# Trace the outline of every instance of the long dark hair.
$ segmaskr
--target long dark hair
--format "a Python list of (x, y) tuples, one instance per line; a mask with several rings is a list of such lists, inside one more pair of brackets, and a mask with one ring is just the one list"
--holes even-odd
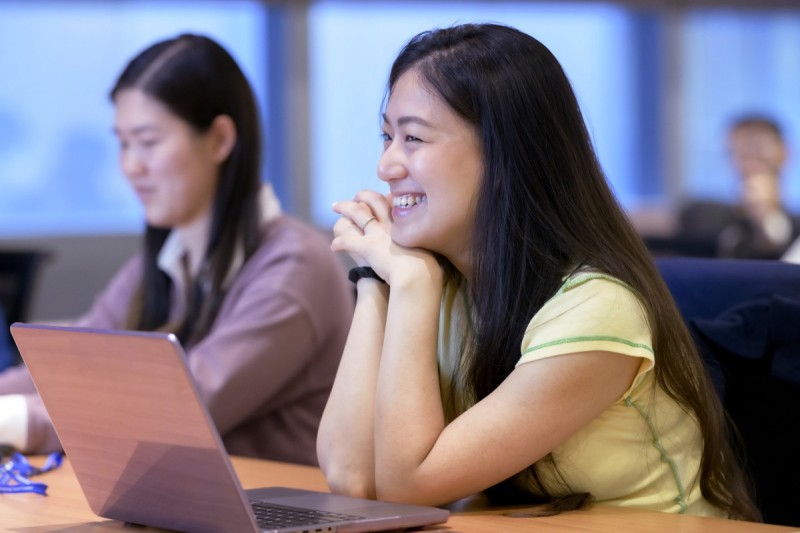
[[(129, 62), (111, 91), (112, 102), (121, 91), (134, 88), (159, 101), (198, 132), (206, 132), (216, 117), (227, 114), (233, 121), (236, 129), (236, 142), (229, 156), (222, 166), (214, 199), (208, 244), (197, 278), (192, 281), (186, 317), (176, 333), (183, 343), (191, 345), (206, 335), (216, 316), (224, 296), (224, 281), (232, 262), (236, 246), (243, 246), (246, 259), (257, 249), (260, 238), (260, 215), (258, 203), (261, 165), (261, 135), (256, 101), (249, 83), (235, 61), (223, 47), (207, 37), (186, 34), (151, 45)], [(155, 330), (165, 326), (169, 318), (171, 280), (157, 267), (157, 256), (169, 233), (170, 228), (158, 228), (148, 225), (144, 236), (144, 274), (139, 296), (130, 309), (129, 325), (132, 329)]]
[[(724, 411), (688, 331), (667, 288), (644, 245), (619, 206), (597, 160), (572, 87), (556, 58), (537, 40), (513, 28), (491, 24), (469, 24), (417, 34), (404, 48), (392, 66), (389, 81), (390, 92), (403, 73), (412, 70), (459, 115), (475, 127), (481, 139), (484, 167), (472, 238), (473, 263), (470, 289), (474, 318), (473, 343), (462, 360), (463, 382), (473, 402), (488, 396), (511, 372), (520, 356), (519, 347), (530, 319), (558, 289), (564, 276), (580, 265), (588, 265), (626, 282), (639, 296), (652, 331), (653, 348), (656, 355), (655, 380), (666, 393), (696, 417), (703, 437), (700, 484), (704, 498), (733, 517), (758, 520), (759, 514), (748, 493), (747, 483), (731, 447)], [(580, 505), (582, 500), (574, 497), (565, 507)], [(551, 499), (563, 511), (565, 499)]]

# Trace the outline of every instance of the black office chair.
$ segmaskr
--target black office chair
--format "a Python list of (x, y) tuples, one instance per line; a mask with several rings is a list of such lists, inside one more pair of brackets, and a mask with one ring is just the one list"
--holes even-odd
[(800, 493), (796, 488), (800, 473), (800, 426), (796, 414), (800, 408), (800, 266), (777, 261), (683, 258), (660, 258), (657, 264), (710, 369), (725, 406), (741, 434), (749, 472), (754, 482), (757, 502), (767, 523), (800, 526)]
[[(3, 309), (6, 321), (10, 324), (18, 321), (23, 322), (28, 320), (31, 301), (33, 297), (37, 280), (42, 266), (51, 256), (48, 252), (37, 250), (22, 250), (0, 249), (0, 305)], [(18, 362), (18, 354), (13, 353), (12, 362)]]
[(6, 322), (2, 307), (0, 305), (0, 371), (12, 366), (18, 362), (16, 353), (12, 345), (7, 322)]

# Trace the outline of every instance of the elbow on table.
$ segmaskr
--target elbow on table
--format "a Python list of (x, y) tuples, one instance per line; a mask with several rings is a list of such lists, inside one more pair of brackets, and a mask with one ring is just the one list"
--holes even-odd
[(377, 480), (375, 490), (376, 498), (380, 500), (389, 501), (399, 503), (418, 505), (437, 505), (441, 503), (437, 501), (436, 496), (421, 486), (393, 481), (383, 481)]
[(329, 487), (332, 493), (353, 497), (369, 499), (375, 499), (376, 497), (374, 480), (365, 475), (345, 469), (339, 469), (332, 468), (323, 470)]
[(409, 498), (410, 495), (405, 491), (399, 490), (395, 487), (386, 487), (376, 486), (376, 499), (398, 503), (411, 504), (417, 503)]

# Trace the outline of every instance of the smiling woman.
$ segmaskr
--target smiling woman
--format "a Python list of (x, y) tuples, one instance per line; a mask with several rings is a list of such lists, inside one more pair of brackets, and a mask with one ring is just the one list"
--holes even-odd
[[(255, 100), (248, 81), (229, 53), (212, 39), (196, 35), (183, 35), (151, 45), (128, 64), (110, 94), (116, 110), (114, 130), (120, 143), (120, 166), (144, 207), (146, 223), (143, 250), (123, 266), (92, 306), (75, 324), (83, 327), (174, 332), (187, 350), (188, 366), (230, 453), (309, 464), (316, 463), (314, 444), (317, 426), (336, 371), (352, 313), (352, 296), (338, 259), (330, 251), (321, 234), (305, 224), (284, 215), (270, 185), (260, 182), (261, 134)], [(0, 440), (30, 453), (58, 449), (58, 439), (23, 367), (0, 373)]]
[(417, 34), (402, 50), (391, 68), (383, 126), (384, 148), (377, 175), (390, 186), (389, 196), (366, 190), (335, 204), (334, 250), (347, 251), (359, 266), (372, 268), (384, 283), (369, 277), (357, 278), (358, 298), (351, 331), (318, 435), (318, 457), (332, 490), (413, 503), (444, 504), (484, 490), (509, 502), (545, 503), (542, 514), (581, 507), (592, 497), (605, 504), (669, 512), (753, 519), (759, 518), (729, 443), (722, 409), (687, 329), (646, 248), (622, 212), (597, 161), (575, 96), (560, 63), (540, 41), (511, 27), (489, 24), (467, 24)]

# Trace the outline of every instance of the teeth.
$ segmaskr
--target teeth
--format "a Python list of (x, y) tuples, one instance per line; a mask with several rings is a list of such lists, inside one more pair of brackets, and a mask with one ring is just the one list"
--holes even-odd
[(411, 207), (415, 205), (423, 202), (427, 200), (427, 197), (424, 195), (417, 195), (410, 194), (406, 195), (398, 196), (393, 198), (393, 206), (398, 207)]

